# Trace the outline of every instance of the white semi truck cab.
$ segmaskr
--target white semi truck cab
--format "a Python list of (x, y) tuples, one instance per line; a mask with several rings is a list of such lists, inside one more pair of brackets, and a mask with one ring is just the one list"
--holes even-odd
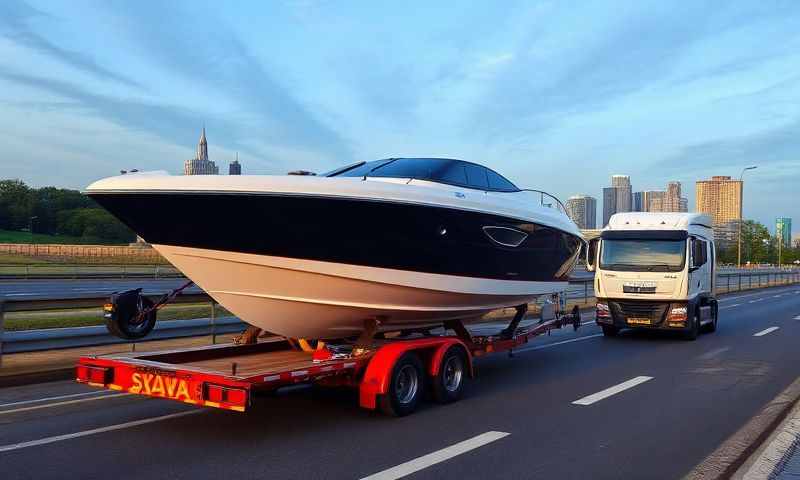
[(597, 299), (596, 322), (607, 336), (614, 336), (623, 328), (654, 329), (680, 331), (689, 339), (695, 339), (701, 330), (716, 331), (718, 308), (715, 293), (716, 257), (711, 218), (707, 214), (630, 212), (613, 215), (599, 237), (590, 241), (587, 251), (587, 270), (595, 272), (595, 295)]

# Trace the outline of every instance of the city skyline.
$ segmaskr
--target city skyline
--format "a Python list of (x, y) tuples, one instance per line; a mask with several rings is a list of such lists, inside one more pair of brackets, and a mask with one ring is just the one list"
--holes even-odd
[[(312, 2), (215, 4), (171, 2), (156, 9), (137, 4), (8, 0), (0, 3), (0, 44), (6, 60), (0, 68), (0, 130), (4, 135), (3, 178), (18, 178), (30, 184), (82, 188), (94, 180), (126, 169), (181, 171), (173, 160), (191, 158), (199, 117), (214, 134), (215, 159), (229, 159), (241, 151), (251, 174), (280, 174), (299, 169), (323, 171), (355, 161), (398, 156), (458, 157), (489, 165), (519, 185), (546, 190), (564, 199), (579, 191), (601, 199), (601, 179), (621, 171), (634, 177), (638, 192), (675, 180), (687, 186), (700, 178), (737, 174), (745, 165), (758, 164), (760, 169), (748, 175), (743, 216), (774, 226), (775, 216), (800, 217), (792, 186), (800, 179), (800, 119), (793, 106), (800, 98), (800, 82), (795, 74), (800, 6), (796, 2), (711, 5), (691, 4), (676, 10), (660, 2), (585, 2), (578, 16), (569, 4), (525, 2), (477, 5), (467, 9), (421, 3), (414, 6), (330, 4)], [(688, 202), (694, 204), (694, 190), (687, 187)]]

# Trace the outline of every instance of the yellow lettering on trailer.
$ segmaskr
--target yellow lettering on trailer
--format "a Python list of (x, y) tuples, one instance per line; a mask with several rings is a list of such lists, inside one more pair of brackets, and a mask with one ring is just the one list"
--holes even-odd
[(164, 396), (165, 394), (163, 378), (159, 375), (154, 375), (153, 378), (151, 394), (154, 395)]
[(142, 389), (142, 380), (141, 375), (137, 372), (132, 375), (132, 381), (133, 385), (130, 387), (129, 391), (133, 393), (140, 393)]
[(136, 394), (140, 393), (143, 394), (168, 398), (178, 400), (189, 401), (193, 401), (189, 392), (188, 382), (186, 380), (177, 378), (172, 376), (164, 376), (157, 374), (135, 372), (131, 377), (132, 385), (128, 391)]
[(174, 398), (178, 399), (182, 396), (187, 399), (191, 399), (188, 389), (188, 386), (186, 381), (181, 379), (179, 382), (178, 386), (178, 390)]

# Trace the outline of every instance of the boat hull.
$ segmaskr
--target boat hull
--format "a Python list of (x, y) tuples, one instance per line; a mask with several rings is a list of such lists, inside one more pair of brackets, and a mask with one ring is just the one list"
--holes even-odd
[(493, 309), (530, 302), (542, 294), (565, 289), (566, 282), (533, 282), (483, 279), (416, 272), (260, 255), (154, 244), (156, 249), (228, 310), (251, 324), (280, 335), (297, 338), (342, 338), (357, 335), (364, 329), (365, 321), (373, 319), (379, 321), (379, 329), (385, 331), (436, 325), (448, 320), (476, 321)]

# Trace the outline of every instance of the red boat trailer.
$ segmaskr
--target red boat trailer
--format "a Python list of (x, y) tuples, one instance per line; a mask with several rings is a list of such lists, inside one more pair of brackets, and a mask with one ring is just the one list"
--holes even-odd
[[(352, 351), (341, 355), (334, 347), (326, 346), (313, 350), (299, 348), (297, 341), (277, 338), (246, 345), (228, 344), (166, 351), (81, 357), (76, 368), (77, 381), (91, 386), (178, 401), (199, 406), (213, 407), (243, 412), (251, 405), (255, 393), (301, 383), (313, 383), (324, 386), (347, 386), (359, 389), (359, 406), (369, 409), (379, 408), (385, 413), (398, 416), (412, 413), (426, 384), (432, 386), (435, 400), (445, 403), (457, 400), (460, 396), (464, 376), (474, 377), (473, 359), (494, 352), (508, 352), (553, 329), (571, 324), (576, 330), (580, 325), (580, 315), (576, 306), (571, 313), (524, 327), (518, 327), (527, 307), (517, 307), (517, 313), (507, 328), (496, 334), (483, 335), (472, 333), (459, 322), (450, 322), (444, 326), (456, 333), (437, 335), (415, 333), (405, 336), (373, 339), (367, 346), (351, 345)], [(414, 398), (405, 398), (413, 383)]]

